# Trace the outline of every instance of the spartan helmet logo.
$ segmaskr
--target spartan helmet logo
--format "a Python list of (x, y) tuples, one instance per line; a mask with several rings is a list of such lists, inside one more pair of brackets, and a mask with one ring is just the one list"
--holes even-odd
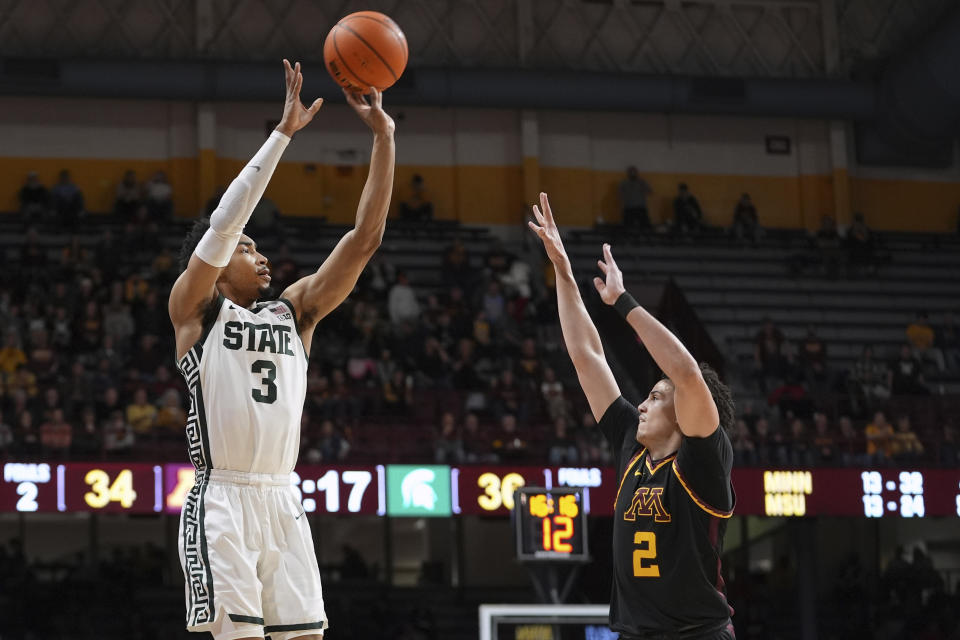
[(401, 492), (404, 507), (418, 507), (433, 511), (435, 507), (438, 497), (431, 485), (435, 478), (434, 470), (420, 468), (409, 472), (403, 479), (401, 483)]

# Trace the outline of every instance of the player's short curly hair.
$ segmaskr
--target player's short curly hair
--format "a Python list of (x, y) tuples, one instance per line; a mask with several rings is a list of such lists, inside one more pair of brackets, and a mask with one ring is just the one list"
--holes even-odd
[[(735, 405), (730, 388), (720, 380), (718, 373), (707, 363), (701, 361), (699, 365), (702, 376), (710, 392), (718, 411), (720, 425), (726, 432), (730, 433), (735, 423)], [(668, 376), (664, 375), (663, 378), (669, 380)]]
[(210, 221), (209, 217), (203, 217), (196, 220), (194, 224), (184, 239), (181, 247), (178, 260), (180, 271), (184, 272), (193, 253), (203, 236), (210, 227)]

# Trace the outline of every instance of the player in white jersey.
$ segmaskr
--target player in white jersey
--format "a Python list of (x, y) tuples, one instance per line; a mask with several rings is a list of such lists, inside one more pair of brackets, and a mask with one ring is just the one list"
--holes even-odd
[(267, 259), (242, 231), (292, 135), (310, 122), (322, 104), (318, 99), (308, 109), (300, 102), (301, 72), (284, 60), (287, 90), (283, 116), (275, 131), (227, 190), (209, 221), (199, 221), (184, 243), (182, 258), (190, 258), (170, 293), (169, 312), (175, 329), (177, 360), (193, 397), (186, 430), (190, 457), (196, 468), (196, 484), (184, 501), (180, 531), (180, 555), (186, 581), (187, 629), (211, 632), (217, 640), (321, 638), (327, 624), (312, 536), (290, 481), (299, 448), (300, 421), (305, 396), (307, 361), (315, 325), (349, 295), (364, 267), (381, 242), (393, 186), (394, 160), (394, 121), (383, 111), (381, 93), (371, 88), (369, 99), (347, 92), (347, 102), (374, 133), (368, 178), (359, 201), (355, 226), (343, 236), (318, 271), (291, 284), (277, 300), (258, 301), (269, 296), (270, 277)]

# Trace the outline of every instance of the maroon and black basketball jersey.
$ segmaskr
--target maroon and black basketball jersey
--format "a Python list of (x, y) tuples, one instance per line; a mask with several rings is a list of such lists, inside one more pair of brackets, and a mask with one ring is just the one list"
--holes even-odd
[(705, 438), (684, 437), (678, 451), (662, 460), (652, 460), (646, 450), (635, 440), (639, 414), (636, 407), (620, 396), (606, 411), (599, 424), (617, 456), (619, 484), (615, 505), (613, 533), (613, 580), (610, 614), (610, 629), (629, 637), (655, 632), (677, 634), (682, 638), (710, 635), (728, 624), (733, 611), (727, 602), (721, 573), (720, 558), (727, 519), (732, 515), (735, 499), (731, 481), (733, 451), (729, 438), (721, 427)]

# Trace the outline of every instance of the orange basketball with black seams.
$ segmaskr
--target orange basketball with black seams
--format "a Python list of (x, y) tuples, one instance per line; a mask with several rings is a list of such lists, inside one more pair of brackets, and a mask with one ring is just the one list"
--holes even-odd
[(397, 24), (389, 17), (382, 13), (373, 11), (360, 11), (348, 15), (340, 20), (330, 31), (324, 43), (324, 61), (329, 72), (336, 82), (343, 87), (367, 93), (370, 86), (383, 90), (391, 86), (398, 80), (405, 68), (408, 60), (408, 48), (405, 36)]

